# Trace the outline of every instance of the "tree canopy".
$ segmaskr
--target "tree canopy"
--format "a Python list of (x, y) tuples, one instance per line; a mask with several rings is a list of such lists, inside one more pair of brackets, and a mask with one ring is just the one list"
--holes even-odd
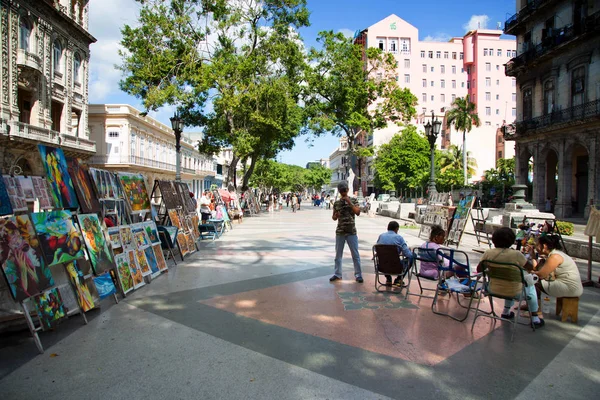
[(460, 97), (456, 98), (452, 104), (452, 108), (447, 112), (447, 126), (451, 128), (452, 124), (458, 131), (463, 131), (463, 144), (462, 148), (463, 158), (463, 184), (466, 186), (468, 182), (467, 160), (466, 133), (472, 130), (473, 125), (480, 126), (480, 120), (476, 111), (476, 105), (470, 101), (468, 94), (464, 98)]
[(257, 187), (267, 192), (280, 192), (290, 191), (301, 192), (308, 188), (312, 188), (317, 192), (321, 191), (322, 186), (328, 183), (331, 177), (331, 170), (321, 165), (314, 165), (307, 169), (300, 166), (280, 163), (272, 159), (263, 159), (256, 162), (256, 167), (250, 178), (250, 183), (253, 187)]

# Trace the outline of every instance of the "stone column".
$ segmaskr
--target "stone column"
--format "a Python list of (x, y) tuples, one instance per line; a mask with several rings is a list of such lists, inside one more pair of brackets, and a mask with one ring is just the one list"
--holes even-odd
[(546, 169), (546, 165), (545, 160), (541, 160), (541, 154), (538, 143), (533, 150), (532, 155), (534, 160), (533, 171), (533, 180), (532, 184), (533, 186), (531, 203), (539, 210), (544, 211), (546, 187), (545, 185)]
[(589, 168), (588, 175), (588, 198), (584, 213), (585, 218), (588, 218), (590, 213), (590, 203), (592, 200), (597, 204), (599, 203), (598, 198), (598, 193), (600, 184), (598, 182), (598, 167), (599, 159), (598, 152), (600, 149), (598, 146), (598, 138), (600, 135), (593, 136), (594, 134), (590, 132), (590, 139), (587, 143), (588, 157), (589, 157), (588, 164)]
[(557, 196), (557, 202), (555, 206), (555, 213), (556, 217), (561, 218), (570, 217), (572, 214), (572, 207), (571, 203), (572, 193), (572, 147), (565, 139), (558, 146), (559, 151), (558, 158), (558, 173)]
[(515, 167), (516, 178), (515, 180), (517, 184), (527, 184), (527, 173), (528, 169), (527, 167), (528, 161), (526, 158), (524, 161), (523, 153), (525, 146), (517, 141), (515, 144), (515, 158), (516, 156)]

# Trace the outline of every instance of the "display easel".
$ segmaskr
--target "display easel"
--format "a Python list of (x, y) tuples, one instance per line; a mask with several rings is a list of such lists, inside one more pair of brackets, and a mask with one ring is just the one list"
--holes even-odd
[(447, 246), (454, 245), (458, 248), (460, 244), (467, 223), (470, 216), (473, 205), (476, 199), (474, 195), (469, 195), (460, 200), (457, 206), (451, 223), (450, 230), (445, 243)]
[(452, 218), (454, 214), (455, 207), (444, 205), (448, 203), (449, 193), (435, 193), (429, 198), (421, 224), (419, 235), (420, 239), (423, 234), (426, 240), (430, 238), (431, 226), (436, 225), (442, 226), (447, 237), (451, 226)]
[(160, 189), (159, 181), (155, 181), (151, 194), (150, 198), (152, 206), (157, 206), (156, 213), (156, 221), (158, 225), (165, 225), (167, 221), (168, 217), (168, 211), (167, 206), (165, 203), (164, 198)]
[[(486, 220), (484, 215), (483, 208), (479, 207), (471, 209), (471, 220), (473, 225), (475, 236), (479, 245), (483, 244), (487, 244), (491, 249), (491, 239), (489, 234), (486, 228)], [(475, 215), (472, 214), (475, 210)]]

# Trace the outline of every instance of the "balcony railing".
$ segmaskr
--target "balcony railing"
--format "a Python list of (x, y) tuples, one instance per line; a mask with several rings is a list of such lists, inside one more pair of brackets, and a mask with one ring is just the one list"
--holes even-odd
[(0, 131), (0, 135), (24, 139), (37, 143), (45, 144), (64, 147), (65, 149), (92, 153), (96, 153), (96, 146), (95, 142), (88, 139), (61, 133), (56, 131), (16, 121), (10, 121), (2, 120), (0, 124), (2, 128)]
[(539, 130), (546, 130), (546, 128), (556, 129), (579, 123), (586, 123), (595, 120), (600, 120), (600, 100), (595, 100), (586, 103), (561, 110), (542, 116), (522, 121), (516, 122), (516, 130), (513, 132), (507, 130), (505, 134), (505, 139), (510, 140), (516, 137), (522, 137), (534, 133)]
[(544, 5), (551, 2), (553, 0), (533, 0), (528, 2), (526, 6), (525, 6), (518, 12), (505, 21), (504, 34), (513, 34), (514, 29), (522, 23), (535, 11), (540, 9)]
[[(176, 168), (175, 164), (164, 162), (137, 156), (130, 156), (132, 155), (118, 157), (107, 155), (103, 155), (101, 156), (95, 156), (89, 159), (89, 164), (104, 165), (106, 164), (111, 165), (131, 165), (152, 168), (171, 172), (175, 172)], [(215, 176), (215, 171), (212, 171), (182, 167), (181, 170), (184, 173), (201, 176)]]
[(505, 66), (505, 74), (508, 76), (515, 76), (519, 74), (521, 69), (526, 66), (535, 61), (541, 60), (552, 53), (555, 49), (572, 40), (587, 34), (600, 31), (600, 11), (584, 18), (582, 23), (575, 26), (571, 24), (559, 29), (553, 29), (550, 34), (546, 35), (540, 43), (534, 46), (530, 44), (530, 48), (524, 49), (523, 53), (507, 62)]

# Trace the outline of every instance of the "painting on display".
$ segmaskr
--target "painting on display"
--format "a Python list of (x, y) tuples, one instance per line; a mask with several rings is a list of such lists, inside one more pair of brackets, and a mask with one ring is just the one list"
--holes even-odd
[(200, 219), (198, 216), (199, 215), (196, 215), (192, 216), (192, 228), (195, 234), (195, 236), (198, 240), (200, 237), (200, 233), (199, 229)]
[(109, 272), (100, 275), (93, 278), (94, 283), (100, 299), (103, 299), (113, 294), (116, 294), (116, 288)]
[(86, 283), (84, 278), (84, 274), (79, 266), (79, 259), (65, 264), (65, 267), (70, 281), (77, 295), (77, 302), (82, 310), (86, 312), (94, 308), (95, 306), (94, 300)]
[(110, 173), (111, 175), (111, 181), (113, 185), (113, 189), (115, 194), (115, 198), (120, 199), (124, 199), (125, 196), (121, 187), (119, 177), (117, 173)]
[(118, 249), (122, 247), (121, 238), (120, 227), (110, 227), (107, 229), (112, 249)]
[(74, 187), (68, 168), (64, 154), (62, 149), (47, 146), (39, 144), (38, 147), (46, 174), (46, 177), (51, 189), (51, 193), (55, 204), (57, 208), (76, 209), (79, 207)]
[(144, 249), (144, 253), (146, 257), (147, 262), (152, 274), (154, 275), (160, 273), (160, 271), (158, 267), (158, 262), (154, 253), (153, 247), (149, 246)]
[(188, 249), (189, 252), (192, 253), (196, 251), (195, 242), (193, 237), (192, 234), (186, 233), (185, 236)]
[(471, 195), (468, 195), (458, 201), (454, 215), (453, 219), (464, 219), (468, 218), (471, 207), (472, 208), (475, 197)]
[(160, 238), (159, 238), (156, 225), (154, 221), (147, 221), (143, 223), (144, 229), (151, 243), (154, 244), (160, 243)]
[(173, 185), (170, 181), (157, 181), (159, 187), (163, 202), (167, 209), (175, 209), (182, 206), (181, 201)]
[(177, 238), (177, 237), (179, 230), (180, 229), (174, 226), (166, 226), (164, 227), (163, 227), (169, 236), (172, 244), (175, 245)]
[(12, 204), (11, 204), (9, 195), (3, 179), (0, 179), (0, 215), (6, 215), (13, 214)]
[(152, 247), (156, 259), (157, 261), (159, 271), (163, 271), (167, 270), (167, 266), (165, 258), (160, 244), (154, 244)]
[(130, 262), (129, 256), (126, 254), (120, 254), (115, 256), (115, 259), (117, 267), (117, 275), (122, 287), (123, 292), (126, 294), (134, 289), (134, 284), (132, 275), (129, 264)]
[(68, 171), (73, 181), (76, 194), (78, 198), (82, 213), (97, 213), (101, 211), (101, 207), (96, 194), (93, 188), (89, 175), (89, 170), (87, 165), (81, 163), (79, 159), (75, 158), (68, 158), (67, 161), (68, 167)]
[(73, 222), (71, 212), (62, 210), (56, 210), (47, 212), (33, 213), (31, 215), (32, 221), (40, 241), (42, 251), (50, 265), (72, 261), (78, 258), (84, 258), (83, 240), (79, 232)]
[(109, 171), (93, 168), (89, 168), (89, 175), (96, 189), (97, 194), (99, 199), (108, 200), (115, 200), (115, 187), (113, 182), (112, 175)]
[(126, 225), (124, 226), (120, 226), (119, 229), (121, 239), (121, 243), (123, 247), (124, 250), (132, 250), (136, 247), (134, 240), (131, 228), (131, 227)]
[(133, 250), (125, 252), (129, 260), (129, 265), (133, 282), (134, 289), (138, 288), (145, 285), (142, 273), (137, 261), (135, 253)]
[(54, 281), (50, 269), (45, 261), (31, 221), (28, 215), (22, 215), (0, 219), (0, 264), (14, 300), (19, 302), (29, 297), (37, 294), (54, 285)]
[(131, 227), (132, 233), (135, 241), (135, 245), (139, 248), (150, 245), (150, 241), (146, 234), (143, 224), (144, 223), (138, 223), (136, 224), (132, 224)]
[(79, 269), (83, 274), (85, 276), (92, 274), (93, 270), (89, 260), (88, 260), (84, 258), (81, 258), (76, 260), (76, 264)]
[(188, 249), (187, 240), (185, 235), (182, 231), (177, 234), (177, 243), (179, 247), (181, 254), (184, 255), (188, 254), (189, 250)]
[(78, 217), (80, 227), (83, 234), (84, 240), (90, 256), (90, 260), (96, 274), (100, 274), (111, 269), (114, 265), (114, 261), (113, 256), (108, 246), (99, 220), (97, 214), (80, 214)]
[(18, 176), (16, 177), (15, 177), (18, 181), (21, 188), (26, 201), (34, 201), (35, 199), (35, 195), (33, 186), (33, 182), (31, 178), (32, 177)]
[(151, 269), (150, 268), (146, 259), (145, 253), (143, 250), (137, 249), (135, 250), (137, 263), (140, 269), (143, 276), (145, 276), (152, 273)]
[(172, 225), (178, 228), (181, 228), (181, 224), (178, 212), (176, 211), (178, 210), (171, 209), (167, 211)]
[(119, 173), (120, 182), (124, 191), (124, 196), (129, 202), (132, 211), (135, 212), (150, 211), (150, 202), (143, 174), (135, 174)]
[(51, 196), (47, 181), (45, 178), (35, 176), (31, 178), (33, 186), (34, 195), (37, 199), (39, 203), (39, 210), (45, 210), (51, 209), (54, 207), (53, 202), (52, 196)]
[(174, 185), (179, 197), (180, 197), (183, 205), (184, 210), (188, 213), (191, 213), (196, 211), (194, 202), (190, 196), (190, 191), (187, 183), (181, 182), (175, 182)]
[(55, 327), (59, 321), (67, 315), (67, 311), (64, 305), (58, 288), (54, 288), (33, 298), (33, 302), (41, 324), (44, 329), (51, 329)]
[(94, 281), (94, 277), (90, 276), (91, 277), (85, 278), (85, 284), (89, 291), (95, 305), (98, 305), (100, 302), (100, 297)]
[(20, 212), (28, 210), (27, 203), (25, 196), (21, 187), (20, 181), (16, 178), (9, 175), (3, 175), (3, 179), (11, 203), (13, 212)]

